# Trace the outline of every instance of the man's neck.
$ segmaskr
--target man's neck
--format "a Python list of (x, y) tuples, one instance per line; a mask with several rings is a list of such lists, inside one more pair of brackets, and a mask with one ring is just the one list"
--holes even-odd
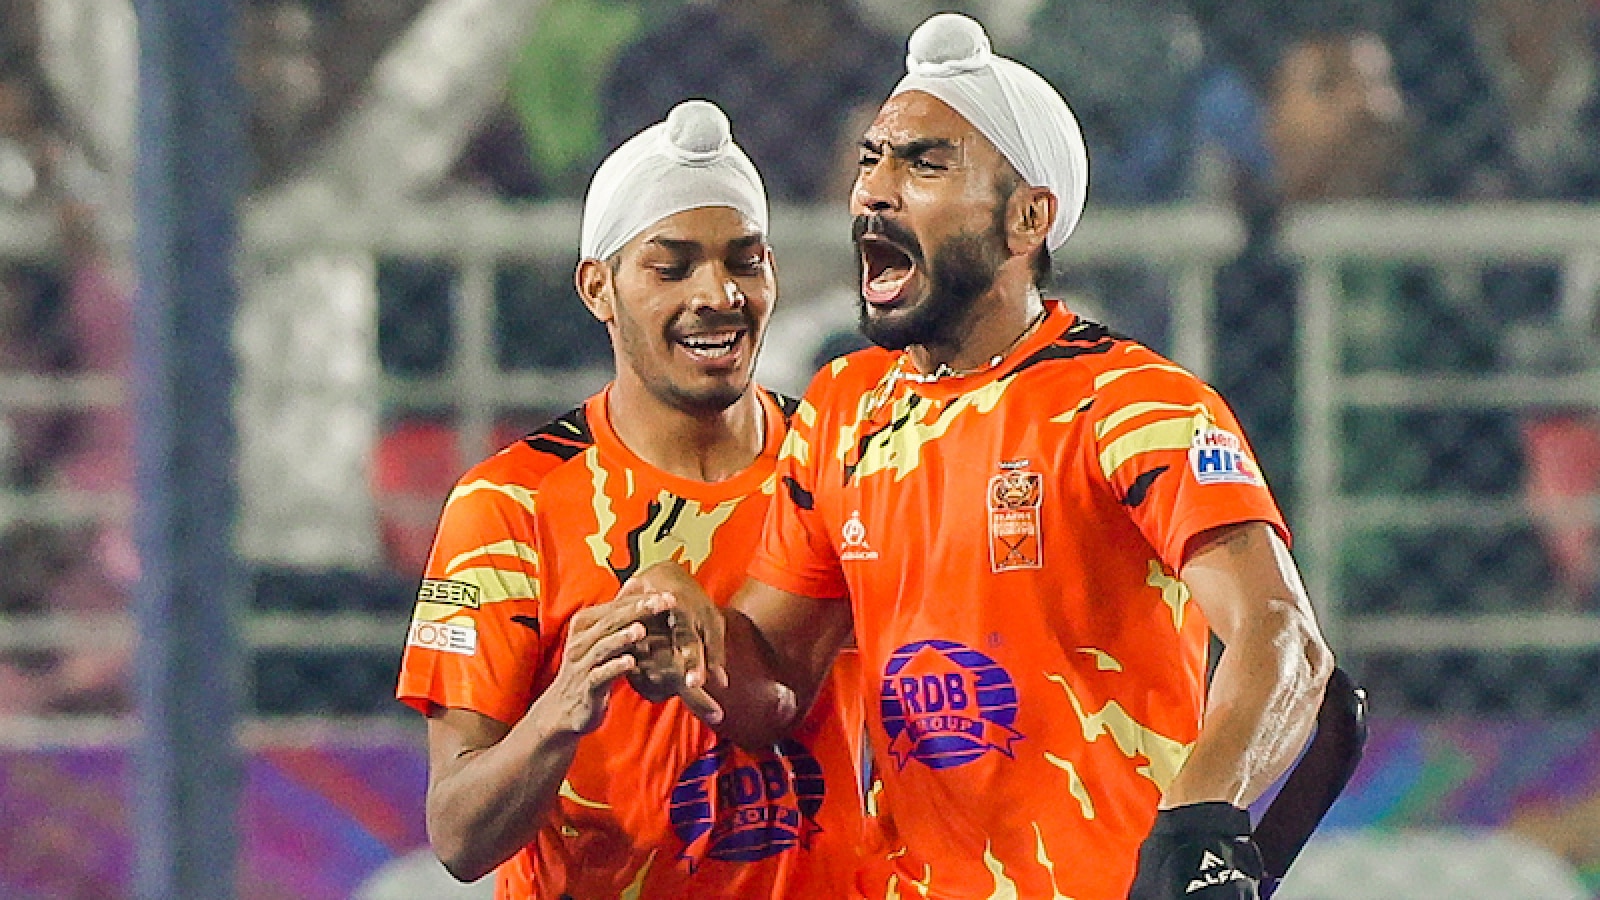
[(913, 344), (907, 351), (913, 365), (922, 374), (970, 374), (987, 368), (997, 359), (1005, 357), (1030, 336), (1042, 320), (1045, 310), (1041, 296), (1030, 282), (1023, 285), (1005, 285), (998, 281), (995, 286), (975, 303), (966, 321), (954, 330), (958, 337), (948, 343)]
[(620, 375), (608, 391), (606, 414), (613, 430), (624, 445), (646, 463), (669, 474), (691, 480), (713, 483), (730, 479), (749, 467), (763, 450), (765, 410), (753, 385), (734, 404), (718, 412), (690, 413), (664, 403), (635, 378)]

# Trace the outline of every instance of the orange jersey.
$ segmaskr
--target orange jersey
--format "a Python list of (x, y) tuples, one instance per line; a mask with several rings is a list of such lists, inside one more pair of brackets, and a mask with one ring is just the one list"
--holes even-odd
[[(778, 401), (762, 392), (768, 439), (760, 459), (734, 478), (712, 484), (677, 478), (647, 465), (624, 446), (607, 423), (605, 394), (470, 470), (449, 497), (426, 573), (404, 654), (397, 696), (420, 711), (435, 706), (471, 709), (510, 725), (518, 722), (559, 670), (569, 619), (580, 609), (611, 600), (628, 576), (663, 559), (682, 563), (712, 596), (725, 601), (744, 580), (776, 482), (774, 469), (786, 426)], [(499, 868), (496, 898), (805, 898), (839, 896), (847, 891), (862, 826), (853, 752), (859, 748), (860, 714), (848, 730), (830, 686), (796, 734), (768, 752), (751, 753), (721, 741), (676, 699), (652, 705), (619, 680), (601, 727), (581, 740), (556, 802), (534, 841)]]
[(872, 348), (835, 361), (813, 381), (783, 451), (780, 488), (750, 573), (777, 588), (816, 598), (850, 598), (861, 659), (859, 667), (889, 849), (866, 860), (855, 884), (862, 897), (1125, 899), (1160, 794), (1186, 759), (1200, 728), (1209, 627), (1177, 576), (1189, 541), (1207, 528), (1253, 520), (1284, 526), (1229, 409), (1209, 387), (1158, 355), (1052, 303), (1042, 327), (991, 370), (918, 384), (904, 377), (905, 355)]

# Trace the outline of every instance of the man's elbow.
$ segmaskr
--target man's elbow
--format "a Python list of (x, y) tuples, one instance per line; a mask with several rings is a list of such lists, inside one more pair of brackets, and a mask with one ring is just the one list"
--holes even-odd
[(1272, 643), (1280, 649), (1286, 669), (1285, 676), (1300, 693), (1319, 700), (1334, 669), (1335, 660), (1310, 611), (1302, 605), (1285, 601), (1272, 604), (1269, 619), (1273, 637)]
[(443, 846), (435, 841), (433, 845), (436, 856), (450, 875), (461, 883), (472, 883), (490, 874), (497, 867), (493, 864), (487, 864), (480, 860), (474, 859), (460, 848), (452, 848)]
[(429, 841), (434, 853), (448, 873), (462, 883), (474, 882), (492, 873), (500, 861), (487, 859), (479, 848), (473, 846), (469, 836), (461, 829), (449, 829), (429, 816), (427, 821)]

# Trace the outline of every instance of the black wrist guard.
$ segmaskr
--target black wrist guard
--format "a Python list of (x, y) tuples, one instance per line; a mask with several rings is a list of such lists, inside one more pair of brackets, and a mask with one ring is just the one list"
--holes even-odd
[(1249, 812), (1224, 802), (1206, 802), (1159, 811), (1151, 831), (1140, 847), (1137, 869), (1128, 900), (1258, 900), (1263, 867), (1260, 852), (1252, 840)]

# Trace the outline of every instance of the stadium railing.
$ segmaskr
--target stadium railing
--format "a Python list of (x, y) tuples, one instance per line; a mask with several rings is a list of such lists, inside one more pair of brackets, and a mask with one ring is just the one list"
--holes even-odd
[[(1352, 615), (1345, 605), (1339, 567), (1341, 543), (1352, 529), (1378, 524), (1399, 529), (1530, 521), (1527, 505), (1512, 492), (1498, 498), (1353, 494), (1341, 482), (1342, 416), (1350, 409), (1525, 409), (1560, 403), (1600, 411), (1600, 369), (1551, 375), (1351, 373), (1340, 360), (1341, 301), (1338, 267), (1349, 260), (1403, 261), (1432, 266), (1484, 266), (1503, 261), (1541, 261), (1577, 279), (1595, 271), (1600, 254), (1600, 209), (1559, 206), (1429, 208), (1367, 205), (1301, 209), (1286, 220), (1280, 243), (1301, 265), (1297, 347), (1298, 557), (1335, 645), (1360, 653), (1415, 647), (1476, 650), (1557, 649), (1592, 651), (1600, 647), (1600, 616), (1521, 609), (1494, 615), (1422, 614), (1403, 610)], [(384, 402), (391, 411), (452, 411), (462, 466), (494, 450), (496, 425), (509, 410), (569, 407), (603, 382), (605, 372), (503, 371), (495, 359), (495, 275), (504, 264), (570, 259), (579, 213), (573, 204), (514, 206), (486, 200), (455, 200), (397, 210), (270, 218), (248, 210), (244, 220), (245, 253), (273, 254), (332, 248), (444, 263), (455, 271), (451, 316), (453, 352), (437, 375), (384, 375)], [(1165, 273), (1171, 300), (1171, 356), (1203, 376), (1211, 370), (1219, 340), (1212, 326), (1213, 278), (1243, 245), (1243, 224), (1227, 209), (1179, 208), (1092, 211), (1057, 260), (1058, 268), (1094, 264), (1150, 266)], [(407, 610), (326, 612), (250, 611), (242, 620), (244, 642), (254, 654), (311, 648), (397, 658)], [(837, 211), (776, 209), (772, 236), (790, 273), (810, 287), (852, 276), (845, 221)], [(0, 413), (43, 408), (78, 410), (124, 402), (125, 387), (107, 376), (47, 376), (0, 373)], [(96, 644), (126, 646), (135, 638), (128, 617), (0, 616), (0, 651)], [(0, 489), (0, 529), (20, 521), (81, 522), (130, 515), (131, 497)], [(53, 260), (57, 247), (47, 218), (0, 211), (0, 263)], [(338, 719), (351, 727), (385, 727), (382, 713)], [(85, 736), (120, 733), (116, 723), (82, 721)], [(298, 727), (292, 717), (267, 716), (249, 727)], [(1600, 501), (1592, 497), (1584, 515), (1600, 519)], [(377, 695), (372, 710), (394, 706)]]

